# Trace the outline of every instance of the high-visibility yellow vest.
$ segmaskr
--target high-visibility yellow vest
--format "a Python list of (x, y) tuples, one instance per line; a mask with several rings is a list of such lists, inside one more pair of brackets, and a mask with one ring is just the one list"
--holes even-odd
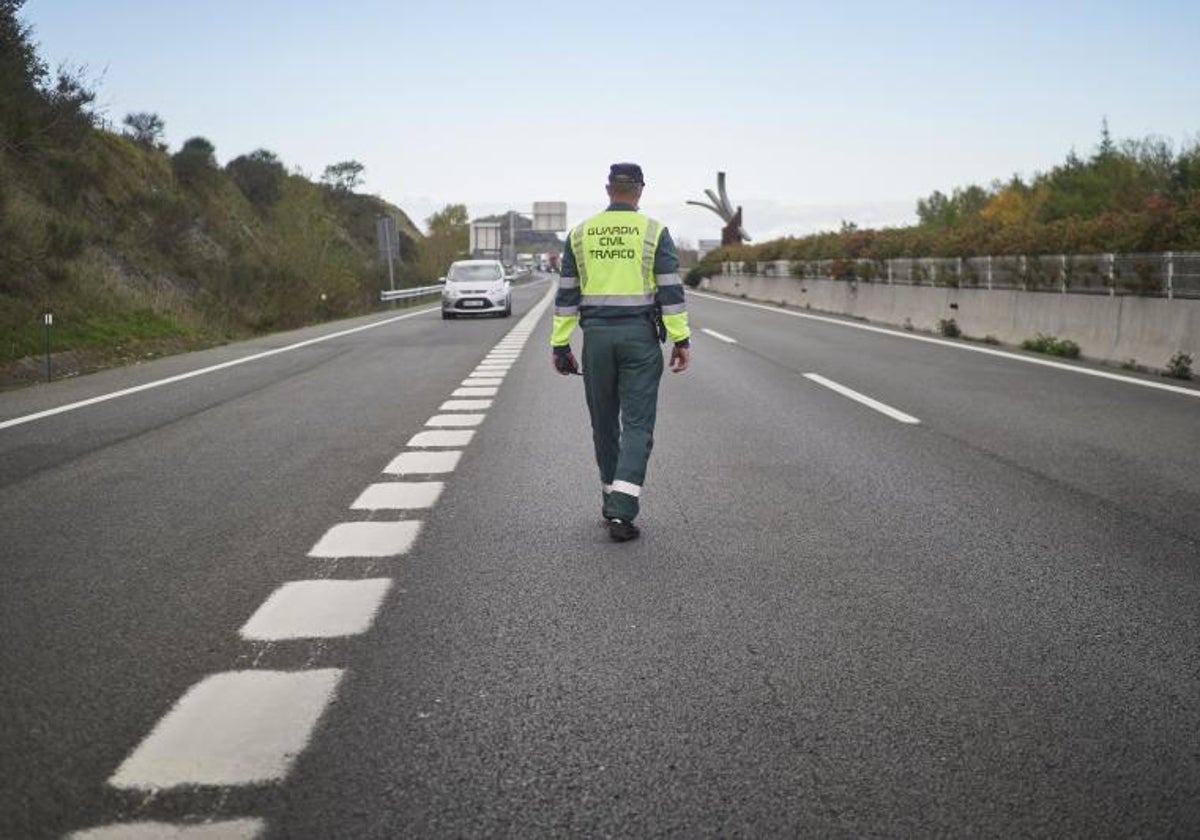
[(675, 343), (685, 342), (690, 336), (682, 280), (677, 272), (655, 275), (655, 261), (665, 229), (658, 222), (633, 210), (607, 210), (578, 225), (568, 236), (577, 276), (561, 276), (556, 296), (551, 343), (552, 347), (565, 347), (582, 314), (604, 319), (650, 312), (658, 303), (668, 338)]
[(663, 229), (659, 223), (636, 211), (612, 210), (600, 213), (576, 227), (571, 234), (572, 249), (578, 269), (583, 306), (645, 307), (654, 305), (654, 258)]

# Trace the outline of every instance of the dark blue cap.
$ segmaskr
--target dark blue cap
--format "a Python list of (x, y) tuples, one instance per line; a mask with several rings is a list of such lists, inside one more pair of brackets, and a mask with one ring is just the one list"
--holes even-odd
[(618, 183), (644, 185), (644, 179), (641, 167), (637, 163), (624, 162), (611, 164), (608, 179), (610, 184)]

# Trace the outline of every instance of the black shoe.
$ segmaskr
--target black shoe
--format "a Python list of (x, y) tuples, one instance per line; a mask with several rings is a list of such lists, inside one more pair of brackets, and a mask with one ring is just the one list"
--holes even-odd
[(614, 541), (619, 542), (623, 542), (635, 539), (640, 535), (640, 529), (632, 523), (619, 519), (611, 519), (608, 523), (608, 527), (610, 538)]

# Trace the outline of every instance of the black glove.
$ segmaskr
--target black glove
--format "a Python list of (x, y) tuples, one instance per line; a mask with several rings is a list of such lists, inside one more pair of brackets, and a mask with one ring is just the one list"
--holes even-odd
[(580, 373), (576, 359), (569, 346), (553, 347), (553, 363), (557, 372), (563, 375), (579, 374)]

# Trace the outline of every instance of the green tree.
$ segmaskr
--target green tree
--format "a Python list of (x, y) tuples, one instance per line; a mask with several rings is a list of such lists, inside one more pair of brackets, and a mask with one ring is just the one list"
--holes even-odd
[(945, 225), (949, 213), (950, 203), (949, 198), (939, 190), (936, 190), (926, 198), (918, 200), (916, 210), (920, 225)]
[(444, 275), (450, 263), (466, 256), (469, 245), (469, 218), (466, 206), (461, 204), (450, 204), (426, 219), (429, 234), (419, 248), (418, 268), (422, 279), (430, 280)]
[(283, 185), (286, 174), (285, 168), (275, 154), (265, 149), (259, 149), (246, 155), (241, 155), (228, 163), (226, 169), (238, 187), (251, 203), (261, 208), (265, 208), (279, 201), (283, 194)]
[(40, 103), (39, 89), (47, 75), (46, 67), (37, 56), (29, 28), (16, 17), (25, 0), (0, 0), (0, 140), (7, 144), (21, 146), (34, 132)]
[(920, 225), (953, 228), (978, 218), (991, 197), (987, 191), (975, 184), (964, 188), (955, 189), (952, 195), (948, 197), (940, 191), (935, 190), (928, 198), (917, 200), (917, 213)]
[(162, 148), (161, 143), (165, 129), (165, 123), (158, 114), (150, 112), (131, 112), (124, 117), (123, 124), (129, 129), (125, 134), (138, 143), (148, 148)]
[(465, 249), (469, 238), (469, 220), (467, 208), (462, 204), (451, 204), (427, 218), (426, 222), (431, 236), (464, 237), (463, 244)]
[(210, 183), (217, 170), (215, 155), (215, 148), (211, 142), (202, 137), (193, 137), (186, 141), (179, 152), (172, 157), (172, 165), (177, 179), (185, 186), (196, 187)]
[(52, 81), (45, 64), (38, 58), (29, 27), (23, 25), (17, 15), (25, 0), (0, 0), (0, 142), (21, 154), (56, 146), (76, 146), (90, 133), (97, 119), (92, 109), (96, 94), (85, 81), (83, 69), (60, 67)]
[(358, 161), (349, 160), (327, 166), (321, 178), (321, 182), (336, 192), (350, 193), (363, 182), (362, 173), (366, 167)]
[(1171, 177), (1171, 192), (1174, 198), (1181, 204), (1185, 202), (1189, 196), (1200, 196), (1200, 139), (1196, 139), (1189, 148), (1182, 149), (1175, 162)]
[(1101, 136), (1096, 153), (1093, 159), (1094, 162), (1101, 162), (1114, 156), (1116, 152), (1116, 146), (1112, 139), (1109, 128), (1107, 117), (1102, 117)]

